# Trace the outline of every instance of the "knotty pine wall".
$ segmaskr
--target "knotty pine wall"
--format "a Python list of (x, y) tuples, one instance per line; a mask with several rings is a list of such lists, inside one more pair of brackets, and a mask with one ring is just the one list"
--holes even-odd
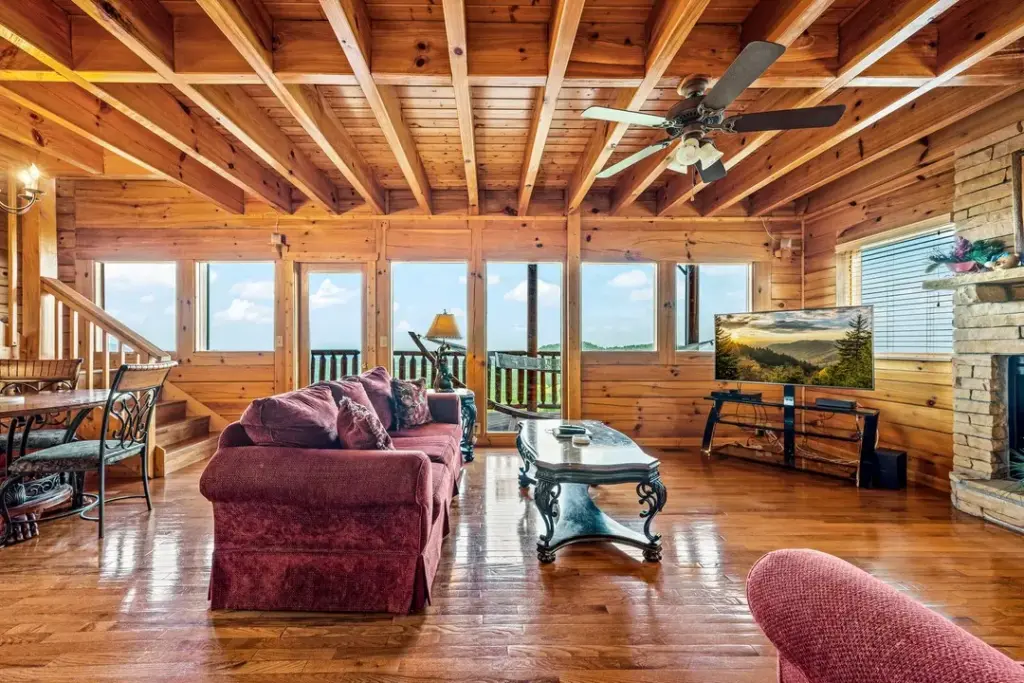
[[(863, 406), (880, 409), (880, 441), (882, 446), (908, 451), (908, 476), (911, 480), (942, 490), (949, 490), (948, 474), (952, 467), (952, 360), (908, 356), (896, 358), (879, 358), (876, 362), (876, 386), (873, 392), (847, 391), (830, 391), (829, 395), (843, 394), (854, 398)], [(855, 204), (840, 211), (805, 223), (806, 252), (805, 259), (805, 306), (824, 307), (836, 305), (836, 246), (841, 243), (878, 235), (929, 219), (949, 216), (952, 210), (954, 183), (953, 172), (948, 172), (862, 204)], [(804, 398), (810, 401), (824, 393), (807, 389)]]
[[(286, 218), (253, 204), (244, 216), (230, 216), (174, 186), (156, 182), (79, 181), (62, 192), (75, 206), (74, 229), (61, 232), (61, 262), (76, 264), (78, 280), (93, 260), (178, 260), (180, 294), (191, 291), (189, 279), (194, 260), (260, 259), (277, 261), (277, 333), (285, 339), (285, 348), (262, 354), (183, 352), (171, 380), (227, 419), (236, 419), (250, 400), (295, 385), (295, 302), (282, 294), (295, 285), (297, 261), (361, 263), (374, 290), (367, 295), (366, 356), (386, 364), (391, 350), (378, 344), (379, 336), (390, 334), (390, 260), (457, 260), (469, 263), (469, 383), (483, 397), (485, 346), (485, 265), (487, 261), (605, 261), (654, 261), (660, 263), (659, 351), (645, 354), (565, 354), (566, 406), (583, 417), (602, 420), (648, 444), (666, 446), (698, 445), (708, 407), (702, 399), (714, 386), (711, 355), (675, 352), (665, 331), (675, 330), (674, 300), (676, 262), (752, 262), (757, 286), (753, 296), (757, 308), (799, 308), (802, 297), (801, 223), (794, 218), (750, 219), (655, 219), (652, 203), (641, 199), (624, 219), (605, 216), (607, 200), (600, 198), (584, 207), (581, 218), (566, 219), (560, 193), (535, 195), (533, 209), (540, 215), (523, 218), (508, 215), (514, 194), (487, 193), (482, 216), (466, 217), (459, 207), (464, 193), (435, 194), (436, 215), (418, 216), (395, 194), (388, 217), (371, 217), (355, 213), (336, 218), (304, 209)], [(183, 297), (179, 302), (179, 349), (194, 348), (188, 323), (193, 302)], [(773, 255), (772, 238), (792, 237), (796, 250), (781, 259)], [(280, 255), (269, 239), (274, 232), (283, 235), (288, 246)], [(573, 267), (565, 269), (568, 296)], [(578, 309), (579, 301), (567, 300), (568, 311)], [(510, 443), (506, 435), (495, 437), (494, 443)], [(573, 393), (571, 377), (580, 378)]]

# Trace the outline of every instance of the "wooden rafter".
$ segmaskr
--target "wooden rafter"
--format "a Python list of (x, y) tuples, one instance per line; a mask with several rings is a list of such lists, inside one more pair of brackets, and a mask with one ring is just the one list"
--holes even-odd
[[(788, 47), (813, 24), (831, 4), (832, 0), (760, 0), (744, 23), (741, 32), (743, 44), (758, 40), (775, 42)], [(616, 213), (634, 202), (668, 167), (678, 146), (674, 144), (664, 150), (636, 164), (623, 174), (612, 190), (611, 197), (611, 212)], [(651, 143), (655, 143), (660, 136), (650, 138)]]
[[(868, 115), (849, 112), (838, 125), (830, 129), (779, 136), (755, 158), (751, 158), (709, 189), (702, 213), (712, 216), (731, 206), (813, 158), (912, 102), (1003, 47), (1024, 36), (1024, 4), (1016, 0), (967, 0), (943, 18), (939, 25), (939, 54), (954, 56), (940, 61), (940, 70), (928, 84), (893, 98), (886, 106)], [(961, 29), (966, 23), (973, 29), (967, 34)]]
[[(188, 154), (236, 186), (259, 197), (281, 211), (291, 212), (290, 187), (279, 177), (264, 168), (247, 154), (236, 150), (221, 134), (205, 121), (190, 116), (186, 122), (179, 115), (182, 106), (173, 96), (156, 86), (150, 88), (145, 102), (147, 110), (167, 113), (167, 120), (160, 124), (154, 123), (146, 112), (141, 112), (111, 94), (111, 86), (94, 82), (77, 71), (63, 42), (66, 35), (74, 35), (70, 20), (52, 0), (40, 0), (32, 5), (32, 11), (46, 16), (46, 22), (26, 20), (22, 11), (25, 4), (12, 0), (0, 0), (0, 34), (18, 45), (36, 60), (49, 67), (63, 80), (73, 83), (115, 108), (179, 151)], [(163, 38), (164, 42), (160, 50), (166, 51), (171, 44), (169, 36), (152, 35), (140, 28), (140, 39), (150, 44)]]
[(376, 84), (370, 66), (371, 47), (370, 22), (363, 0), (320, 0), (321, 7), (349, 63), (353, 73), (385, 137), (420, 208), (427, 213), (432, 213), (430, 185), (423, 164), (408, 126), (402, 117), (400, 101), (392, 86)]
[(96, 144), (127, 158), (131, 161), (208, 199), (227, 211), (241, 214), (244, 210), (243, 192), (206, 166), (169, 145), (143, 126), (77, 86), (67, 83), (34, 84), (18, 83), (0, 84), (0, 94)]
[(550, 29), (547, 81), (538, 91), (534, 103), (519, 185), (518, 214), (523, 217), (527, 214), (543, 152), (556, 109), (558, 96), (563, 84), (570, 60), (572, 48), (582, 15), (585, 0), (560, 0), (555, 7)]
[(0, 120), (4, 121), (0, 131), (0, 135), (92, 174), (102, 174), (104, 170), (103, 149), (33, 111), (8, 100), (0, 100)]
[(384, 194), (368, 164), (315, 86), (290, 86), (282, 81), (273, 69), (273, 23), (260, 0), (196, 0), (230, 41), (260, 78), (366, 202), (374, 213), (385, 213)]
[(919, 139), (943, 128), (1011, 95), (1020, 88), (1011, 87), (998, 89), (986, 89), (982, 92), (960, 89), (941, 89), (931, 92), (908, 105), (905, 109), (858, 135), (846, 140), (832, 149), (802, 165), (789, 174), (752, 195), (749, 210), (752, 215), (764, 215), (828, 183), (901, 149)]
[[(792, 95), (783, 102), (774, 102), (767, 108), (799, 108), (819, 105), (842, 88), (850, 86), (853, 81), (954, 4), (957, 0), (910, 0), (896, 4), (888, 0), (870, 0), (863, 5), (839, 28), (839, 66), (835, 78), (822, 88)], [(736, 167), (774, 139), (779, 133), (771, 132), (748, 136), (731, 136), (721, 141), (718, 148), (725, 154), (724, 164), (728, 170)], [(690, 176), (673, 177), (659, 195), (659, 213), (663, 215), (682, 203), (691, 200), (708, 186), (699, 182), (695, 184)], [(854, 28), (864, 25), (863, 29)]]
[[(338, 212), (338, 192), (327, 176), (306, 157), (267, 116), (254, 112), (254, 117), (234, 118), (229, 113), (217, 108), (201, 89), (180, 77), (175, 68), (174, 44), (168, 39), (174, 35), (173, 19), (156, 0), (73, 0), (76, 4), (130, 51), (132, 58), (141, 60), (171, 85), (175, 86), (190, 100), (214, 118), (273, 169), (291, 182), (305, 195), (331, 212)], [(260, 165), (246, 160), (246, 166), (255, 176)], [(260, 176), (250, 183), (256, 189), (264, 187), (255, 181), (266, 177)], [(231, 160), (223, 159), (219, 163), (231, 164)], [(247, 111), (259, 110), (254, 104)], [(227, 149), (235, 149), (228, 142)], [(275, 199), (276, 206), (283, 200)]]
[[(623, 91), (616, 95), (610, 106), (621, 109), (639, 109), (664, 75), (681, 46), (708, 4), (709, 0), (664, 0), (657, 5), (654, 15), (649, 20), (651, 38), (646, 55), (646, 72), (643, 80), (637, 88)], [(628, 129), (628, 125), (619, 123), (599, 123), (589, 140), (569, 183), (568, 198), (570, 212), (577, 210), (601, 170)]]
[(443, 0), (443, 11), (448, 44), (448, 49), (462, 150), (462, 159), (468, 194), (468, 210), (471, 215), (477, 215), (479, 211), (479, 194), (471, 88), (469, 83), (467, 26), (464, 0)]

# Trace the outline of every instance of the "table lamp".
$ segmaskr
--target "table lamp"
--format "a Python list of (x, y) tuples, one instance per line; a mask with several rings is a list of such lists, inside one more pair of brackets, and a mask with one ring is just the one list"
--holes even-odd
[(442, 392), (450, 392), (454, 390), (453, 379), (446, 356), (451, 349), (446, 340), (458, 340), (463, 339), (454, 315), (444, 310), (435, 316), (431, 325), (425, 337), (440, 344), (436, 354), (438, 365), (438, 377), (436, 389)]

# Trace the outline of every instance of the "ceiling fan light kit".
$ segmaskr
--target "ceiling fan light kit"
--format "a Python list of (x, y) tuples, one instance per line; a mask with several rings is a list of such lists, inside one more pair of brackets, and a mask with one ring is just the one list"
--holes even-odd
[(673, 106), (664, 117), (647, 113), (596, 106), (590, 107), (581, 113), (583, 118), (599, 120), (664, 130), (667, 137), (602, 170), (596, 177), (609, 178), (682, 139), (666, 168), (675, 172), (687, 174), (692, 167), (706, 184), (725, 177), (726, 169), (721, 160), (723, 154), (715, 147), (710, 135), (817, 128), (835, 125), (845, 113), (845, 105), (824, 106), (800, 109), (759, 112), (726, 116), (726, 109), (784, 53), (785, 46), (765, 41), (755, 41), (748, 44), (712, 88), (708, 91), (708, 79), (703, 77), (693, 78), (679, 85), (677, 91), (684, 99)]

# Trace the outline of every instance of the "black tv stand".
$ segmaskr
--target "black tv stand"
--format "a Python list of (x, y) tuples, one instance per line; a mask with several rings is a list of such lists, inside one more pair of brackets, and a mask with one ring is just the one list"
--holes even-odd
[[(871, 488), (875, 486), (878, 468), (875, 447), (878, 431), (879, 410), (854, 407), (823, 406), (815, 404), (796, 404), (796, 386), (784, 385), (782, 403), (762, 400), (752, 401), (740, 394), (729, 395), (718, 392), (706, 398), (714, 403), (709, 413), (702, 440), (702, 453), (710, 456), (716, 427), (723, 424), (764, 431), (772, 429), (766, 425), (721, 416), (723, 404), (730, 403), (778, 409), (782, 409), (783, 457), (783, 466), (797, 468), (796, 435), (861, 444), (857, 472), (858, 487)], [(805, 411), (834, 414), (852, 415), (863, 419), (863, 428), (859, 436), (848, 436), (813, 430), (797, 429), (796, 411)]]

